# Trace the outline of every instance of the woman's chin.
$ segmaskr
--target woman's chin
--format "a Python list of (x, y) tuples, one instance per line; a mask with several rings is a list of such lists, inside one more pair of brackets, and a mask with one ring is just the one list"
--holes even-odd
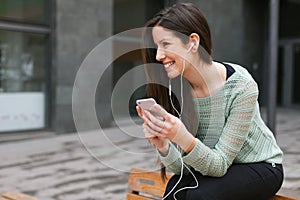
[(167, 71), (167, 76), (171, 79), (173, 79), (179, 76), (181, 74), (179, 73), (175, 70), (173, 70), (168, 72)]
[(173, 79), (179, 76), (179, 74), (177, 73), (169, 73), (166, 75), (170, 78), (168, 79)]

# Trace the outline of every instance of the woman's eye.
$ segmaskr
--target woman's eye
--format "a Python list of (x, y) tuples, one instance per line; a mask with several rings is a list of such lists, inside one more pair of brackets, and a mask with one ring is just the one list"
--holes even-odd
[(168, 42), (164, 42), (161, 44), (165, 47), (169, 45), (169, 43)]

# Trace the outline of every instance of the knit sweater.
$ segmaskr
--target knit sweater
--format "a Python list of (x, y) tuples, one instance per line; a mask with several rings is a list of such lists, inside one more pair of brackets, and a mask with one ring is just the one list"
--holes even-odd
[(187, 166), (192, 167), (204, 175), (218, 177), (225, 175), (229, 167), (234, 163), (252, 163), (257, 162), (282, 163), (283, 153), (277, 144), (272, 132), (267, 127), (261, 117), (258, 102), (258, 89), (257, 84), (245, 68), (235, 64), (230, 64), (236, 72), (229, 77), (224, 85), (220, 90), (208, 97), (194, 99), (195, 106), (199, 119), (198, 131), (196, 136), (198, 139), (194, 148), (187, 154), (182, 155), (172, 143), (166, 156), (159, 154), (161, 161), (168, 170), (179, 175), (181, 168), (181, 159)]

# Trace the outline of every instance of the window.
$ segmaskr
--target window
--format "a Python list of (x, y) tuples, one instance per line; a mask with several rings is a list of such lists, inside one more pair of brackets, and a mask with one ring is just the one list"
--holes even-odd
[(42, 34), (23, 33), (10, 31), (0, 30), (0, 92), (30, 92), (45, 91), (45, 58), (46, 36)]
[(48, 10), (46, 4), (47, 6), (47, 1), (43, 0), (0, 0), (0, 18), (1, 20), (12, 21), (23, 22), (33, 24), (49, 24)]
[(47, 82), (50, 78), (46, 76), (49, 65), (47, 61), (49, 60), (49, 36), (50, 31), (49, 24), (49, 18), (50, 8), (46, 6), (49, 2), (46, 0), (0, 0), (0, 132), (31, 130), (45, 128), (46, 124), (45, 120), (46, 116)]

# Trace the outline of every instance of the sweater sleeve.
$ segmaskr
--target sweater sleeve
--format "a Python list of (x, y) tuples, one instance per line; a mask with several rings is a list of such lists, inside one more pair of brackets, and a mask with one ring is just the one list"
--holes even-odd
[(169, 171), (176, 174), (180, 174), (181, 172), (181, 168), (183, 167), (183, 172), (184, 174), (188, 174), (189, 172), (187, 168), (185, 168), (189, 166), (183, 166), (183, 161), (181, 157), (182, 157), (181, 154), (174, 144), (170, 142), (170, 147), (167, 155), (165, 156), (164, 156), (158, 152), (158, 154), (160, 158), (160, 160)]
[(253, 81), (248, 81), (244, 86), (242, 90), (238, 93), (232, 103), (230, 111), (218, 142), (213, 149), (211, 149), (203, 144), (199, 139), (196, 145), (190, 153), (183, 157), (183, 161), (187, 164), (191, 166), (196, 170), (200, 172), (204, 175), (220, 177), (226, 174), (227, 170), (234, 160), (240, 151), (249, 133), (251, 122), (254, 115), (255, 108), (258, 95), (258, 89), (256, 83)]
[(165, 156), (164, 156), (159, 153), (158, 155), (160, 156), (160, 160), (168, 170), (176, 174), (179, 174), (181, 170), (181, 158), (180, 160), (181, 155), (177, 148), (175, 147), (173, 143), (170, 143), (170, 148), (169, 146), (168, 154)]
[[(224, 176), (236, 157), (239, 153), (249, 133), (252, 119), (254, 115), (258, 94), (257, 84), (253, 81), (249, 81), (245, 83), (239, 83), (243, 85), (239, 87), (239, 89), (232, 101), (228, 115), (220, 137), (214, 148), (212, 149), (208, 147), (199, 140), (197, 142), (191, 152), (183, 156), (183, 162), (198, 171), (204, 175), (219, 177)], [(174, 145), (171, 145), (167, 157), (160, 156), (162, 163), (171, 171), (175, 173), (180, 172), (180, 160), (179, 158), (180, 154)]]

